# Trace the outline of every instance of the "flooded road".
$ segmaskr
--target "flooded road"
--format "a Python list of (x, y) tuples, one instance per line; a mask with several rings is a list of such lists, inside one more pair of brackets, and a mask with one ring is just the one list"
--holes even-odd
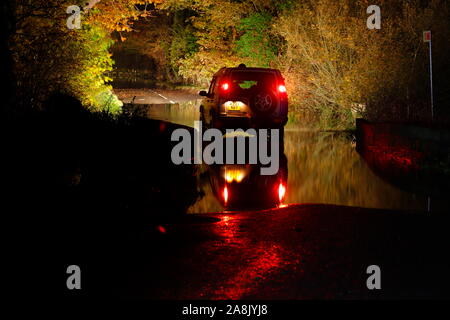
[[(331, 204), (370, 208), (409, 210), (414, 211), (427, 211), (447, 205), (442, 203), (443, 200), (431, 199), (427, 194), (416, 194), (402, 190), (390, 184), (375, 174), (356, 150), (356, 142), (353, 134), (346, 132), (309, 132), (286, 126), (284, 142), (284, 154), (286, 158), (285, 168), (280, 168), (287, 172), (287, 178), (282, 178), (284, 186), (278, 186), (278, 179), (275, 184), (261, 193), (261, 199), (272, 196), (277, 197), (281, 187), (285, 188), (283, 196), (280, 200), (281, 204)], [(224, 190), (218, 190), (213, 177), (222, 175), (226, 168), (221, 168), (221, 173), (217, 173), (206, 165), (202, 165), (198, 172), (198, 190), (201, 195), (194, 205), (188, 209), (188, 213), (201, 213), (220, 212), (224, 211)], [(141, 109), (149, 118), (171, 122), (192, 127), (194, 121), (199, 119), (199, 100), (177, 104), (153, 105), (143, 105)], [(249, 196), (248, 190), (242, 189), (232, 195), (227, 193), (227, 197), (238, 197), (245, 198)], [(245, 177), (247, 168), (233, 168), (233, 174)], [(253, 178), (252, 186), (262, 183), (255, 183)]]
[[(144, 106), (142, 110), (124, 110), (143, 114), (155, 120), (130, 117), (114, 125), (95, 120), (82, 127), (83, 122), (29, 125), (15, 126), (19, 133), (26, 128), (35, 134), (17, 145), (26, 153), (8, 152), (21, 170), (10, 170), (13, 195), (6, 197), (15, 209), (10, 214), (19, 219), (13, 237), (23, 237), (23, 250), (17, 251), (25, 259), (21, 265), (28, 266), (31, 261), (43, 261), (42, 280), (55, 279), (57, 293), (66, 282), (64, 272), (69, 264), (76, 263), (88, 276), (82, 294), (88, 298), (191, 299), (309, 299), (441, 297), (448, 296), (448, 287), (441, 281), (448, 278), (449, 266), (444, 261), (449, 248), (448, 234), (449, 216), (427, 213), (427, 195), (409, 193), (393, 186), (376, 175), (356, 150), (354, 138), (350, 133), (308, 132), (287, 128), (277, 175), (261, 176), (257, 165), (206, 166), (176, 165), (171, 162), (171, 134), (182, 125), (191, 125), (198, 117), (198, 102), (181, 104)], [(375, 293), (367, 289), (367, 267), (371, 265), (383, 266), (383, 290)], [(357, 206), (422, 211), (417, 213), (395, 210), (362, 209)], [(17, 179), (16, 172), (24, 172)]]

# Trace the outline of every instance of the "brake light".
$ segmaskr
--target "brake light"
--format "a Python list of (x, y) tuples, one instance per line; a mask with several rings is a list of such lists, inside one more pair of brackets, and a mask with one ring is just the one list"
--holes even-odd
[(286, 189), (282, 182), (280, 182), (278, 189), (278, 191), (279, 201), (282, 202), (285, 196), (286, 190)]
[(229, 83), (226, 82), (221, 85), (221, 89), (224, 91), (228, 91), (230, 87)]
[(278, 90), (280, 93), (286, 93), (287, 91), (285, 86), (283, 85), (279, 85)]

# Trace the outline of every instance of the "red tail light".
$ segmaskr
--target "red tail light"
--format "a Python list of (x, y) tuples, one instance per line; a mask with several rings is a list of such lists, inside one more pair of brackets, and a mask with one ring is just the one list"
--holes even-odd
[(228, 193), (228, 189), (227, 186), (225, 186), (223, 192), (223, 196), (225, 204), (228, 202), (228, 195), (229, 197)]
[(221, 87), (222, 91), (228, 91), (230, 87), (229, 83), (227, 82), (226, 82), (222, 84)]
[(285, 196), (286, 191), (286, 187), (284, 186), (282, 182), (280, 182), (278, 189), (278, 191), (279, 201), (282, 202)]
[(287, 91), (285, 85), (279, 85), (278, 87), (278, 91), (281, 93), (286, 93)]

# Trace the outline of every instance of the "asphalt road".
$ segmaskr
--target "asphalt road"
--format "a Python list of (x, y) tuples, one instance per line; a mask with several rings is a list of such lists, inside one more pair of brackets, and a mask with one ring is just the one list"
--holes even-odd
[[(431, 216), (425, 213), (412, 213), (338, 206), (316, 205), (294, 205), (286, 208), (255, 212), (228, 213), (205, 215), (189, 215), (183, 222), (154, 225), (133, 246), (137, 252), (148, 254), (128, 254), (126, 261), (131, 267), (126, 282), (127, 291), (120, 289), (119, 296), (160, 299), (392, 299), (441, 298), (450, 296), (447, 289), (449, 264), (446, 257), (449, 247), (447, 231), (448, 217)], [(371, 265), (378, 265), (381, 270), (381, 290), (368, 290), (366, 283), (368, 276), (367, 267)]]
[[(7, 246), (12, 255), (4, 264), (14, 270), (6, 274), (15, 284), (19, 297), (48, 297), (75, 296), (97, 299), (113, 297), (155, 299), (370, 299), (449, 298), (449, 214), (440, 215), (324, 205), (296, 205), (264, 211), (202, 214), (182, 214), (181, 209), (195, 197), (195, 178), (190, 168), (168, 167), (170, 133), (178, 126), (153, 120), (135, 122), (133, 126), (115, 127), (97, 120), (93, 122), (77, 122), (76, 118), (66, 117), (57, 121), (12, 123), (16, 139), (13, 146), (5, 145), (8, 163), (5, 180), (5, 206), (8, 218), (13, 218), (13, 223), (7, 223), (11, 245)], [(82, 270), (83, 288), (80, 292), (67, 291), (67, 266), (78, 264)], [(381, 268), (381, 290), (367, 289), (367, 266), (376, 265)]]
[[(379, 299), (449, 298), (449, 271), (448, 254), (450, 247), (448, 228), (450, 220), (448, 215), (434, 215), (424, 212), (408, 212), (325, 205), (310, 205), (302, 204), (264, 211), (181, 215), (175, 219), (153, 221), (148, 224), (138, 223), (139, 228), (126, 228), (128, 215), (121, 215), (118, 227), (107, 219), (99, 223), (104, 228), (95, 233), (101, 239), (81, 247), (77, 237), (75, 248), (81, 248), (80, 257), (90, 258), (81, 267), (86, 270), (88, 288), (82, 293), (92, 297), (109, 297), (162, 299)], [(195, 93), (161, 90), (129, 90), (115, 93), (125, 102), (130, 97), (145, 104), (163, 104), (196, 98)], [(366, 269), (372, 265), (379, 266), (381, 271), (381, 290), (368, 290), (366, 282), (369, 276)], [(69, 250), (68, 255), (73, 262), (74, 253)]]

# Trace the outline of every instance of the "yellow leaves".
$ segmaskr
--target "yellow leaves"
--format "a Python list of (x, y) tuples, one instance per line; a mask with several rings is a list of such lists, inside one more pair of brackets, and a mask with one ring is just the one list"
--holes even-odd
[(43, 101), (52, 89), (57, 88), (77, 97), (86, 105), (99, 109), (110, 98), (109, 87), (105, 84), (113, 80), (104, 74), (112, 68), (112, 55), (107, 51), (111, 43), (110, 31), (118, 29), (124, 32), (131, 30), (128, 19), (137, 18), (141, 13), (133, 6), (144, 1), (119, 0), (111, 1), (101, 1), (91, 9), (82, 14), (82, 29), (68, 30), (66, 23), (67, 16), (66, 7), (75, 3), (69, 0), (35, 0), (31, 1), (17, 0), (18, 31), (13, 37), (11, 47), (13, 54), (19, 88), (25, 96), (31, 96), (38, 101)]
[(96, 10), (90, 11), (87, 18), (89, 23), (101, 25), (104, 29), (111, 31), (132, 31), (132, 22), (137, 20), (141, 17), (146, 17), (151, 14), (147, 11), (138, 9), (136, 5), (140, 4), (161, 3), (161, 0), (152, 1), (134, 0), (117, 0), (113, 1), (100, 1), (95, 7)]

